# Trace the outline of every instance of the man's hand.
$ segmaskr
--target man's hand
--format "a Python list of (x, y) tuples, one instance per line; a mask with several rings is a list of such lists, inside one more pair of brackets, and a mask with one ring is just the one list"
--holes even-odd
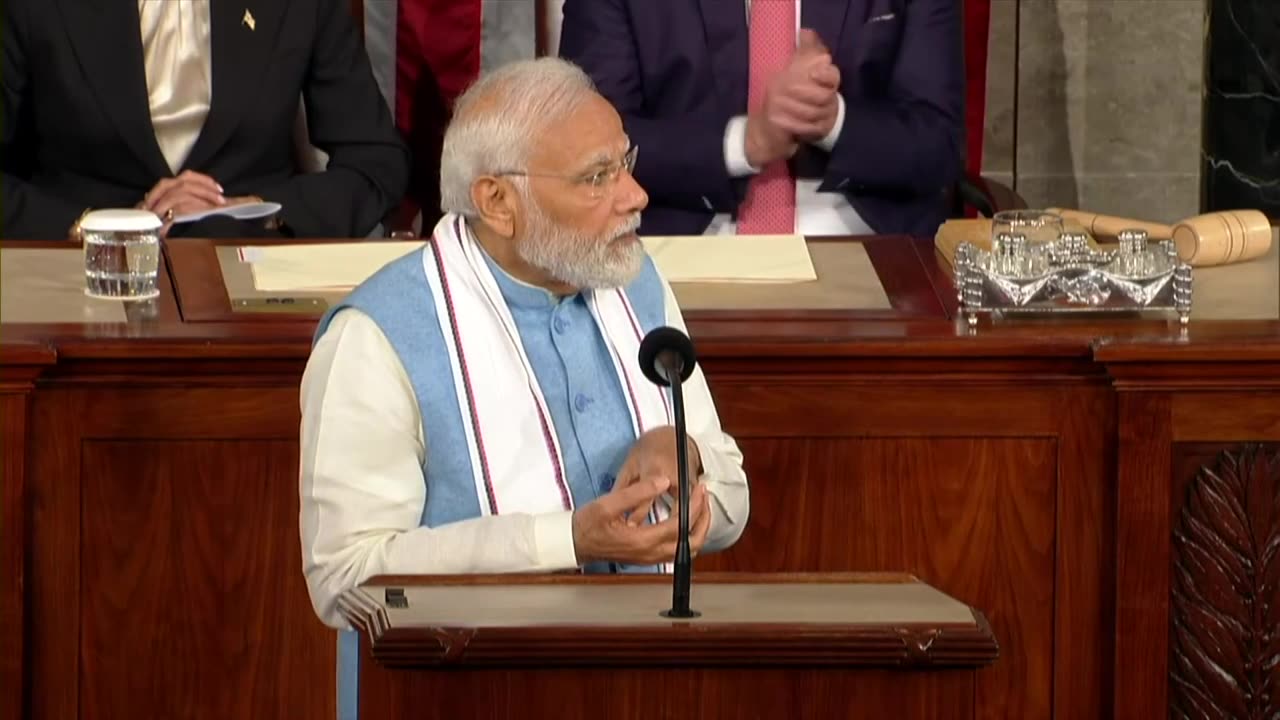
[(798, 144), (794, 136), (787, 131), (769, 121), (762, 108), (761, 112), (749, 114), (746, 123), (744, 149), (747, 161), (753, 168), (763, 168), (776, 161), (789, 159), (797, 152)]
[(164, 222), (160, 235), (166, 235), (172, 225), (175, 216), (225, 206), (230, 202), (224, 195), (222, 187), (211, 177), (188, 170), (173, 178), (162, 179), (146, 195), (138, 207), (153, 212)]
[(815, 31), (805, 29), (800, 32), (797, 49), (789, 66), (770, 80), (762, 106), (757, 112), (748, 116), (745, 148), (748, 160), (754, 167), (762, 167), (776, 160), (791, 157), (799, 142), (815, 142), (827, 136), (833, 130), (839, 107), (838, 91), (841, 80), (839, 69), (832, 62), (831, 54)]
[(821, 91), (818, 97), (818, 124), (811, 135), (800, 134), (801, 139), (811, 142), (819, 141), (831, 132), (838, 117), (839, 99), (839, 90), (841, 82), (841, 74), (839, 68), (833, 62), (830, 51), (815, 31), (803, 28), (799, 33), (797, 54), (804, 56), (809, 70), (809, 78)]
[[(671, 486), (670, 480), (655, 480), (642, 480), (623, 486), (618, 484), (613, 491), (576, 511), (572, 519), (575, 553), (579, 563), (606, 561), (640, 565), (649, 565), (673, 561), (678, 537), (678, 517), (674, 515), (660, 524), (633, 524), (630, 509), (650, 505)], [(706, 510), (706, 486), (698, 485), (691, 494), (690, 513), (690, 550), (695, 555), (705, 543), (711, 516)]]
[[(678, 469), (676, 447), (676, 434), (674, 426), (663, 426), (644, 433), (633, 445), (617, 476), (615, 487), (623, 487), (645, 480), (668, 482), (673, 495), (672, 516), (678, 511)], [(702, 471), (700, 451), (690, 436), (687, 440), (687, 453), (691, 498), (697, 489)], [(643, 524), (652, 507), (652, 501), (643, 505), (631, 508), (630, 517), (633, 524)], [(698, 519), (693, 513), (694, 507), (691, 503), (690, 525), (695, 526)]]

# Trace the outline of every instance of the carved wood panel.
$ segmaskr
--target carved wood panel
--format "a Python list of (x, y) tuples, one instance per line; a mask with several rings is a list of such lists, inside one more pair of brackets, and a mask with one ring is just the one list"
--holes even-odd
[(975, 697), (980, 718), (1051, 718), (1054, 643), (1055, 530), (1058, 448), (1052, 439), (1006, 438), (855, 438), (833, 439), (740, 439), (752, 485), (752, 517), (740, 542), (726, 553), (698, 558), (696, 569), (762, 572), (789, 571), (905, 571), (980, 609), (990, 621), (1002, 654), (995, 664), (979, 674)]
[(86, 441), (81, 448), (80, 718), (138, 717), (223, 719), (244, 717), (325, 718), (334, 714), (333, 635), (322, 631), (309, 606), (302, 576), (297, 521), (297, 442), (255, 440)]
[(30, 676), (27, 653), (31, 646), (27, 628), (30, 619), (27, 593), (29, 573), (28, 558), (30, 491), (28, 444), (31, 437), (31, 403), (36, 381), (56, 359), (55, 351), (41, 344), (13, 343), (10, 337), (0, 346), (0, 720), (16, 720), (29, 716)]
[(1253, 443), (1228, 446), (1180, 445), (1176, 449), (1170, 625), (1169, 716), (1188, 719), (1225, 717), (1258, 720), (1280, 717), (1280, 443)]
[(26, 677), (24, 665), (24, 593), (25, 565), (24, 561), (26, 501), (25, 448), (28, 397), (26, 392), (0, 391), (0, 639), (0, 719), (17, 720), (24, 715), (23, 710)]

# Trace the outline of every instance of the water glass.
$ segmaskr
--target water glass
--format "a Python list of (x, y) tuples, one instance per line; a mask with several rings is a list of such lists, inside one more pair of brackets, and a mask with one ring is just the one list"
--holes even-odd
[(90, 212), (81, 219), (80, 226), (83, 242), (86, 295), (94, 298), (131, 301), (152, 299), (159, 295), (158, 272), (160, 249), (159, 233), (162, 226), (160, 218), (152, 212), (132, 209), (110, 209)]

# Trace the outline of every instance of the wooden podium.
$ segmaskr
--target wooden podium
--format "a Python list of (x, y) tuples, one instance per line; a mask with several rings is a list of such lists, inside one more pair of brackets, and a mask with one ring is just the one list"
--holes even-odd
[(513, 718), (608, 719), (892, 718), (896, 720), (974, 718), (976, 674), (998, 656), (998, 645), (981, 613), (908, 575), (723, 574), (695, 575), (691, 607), (702, 615), (691, 620), (670, 620), (659, 614), (671, 605), (671, 576), (522, 575), (376, 578), (341, 598), (343, 614), (361, 631), (359, 698), (361, 720), (401, 718), (498, 719)]

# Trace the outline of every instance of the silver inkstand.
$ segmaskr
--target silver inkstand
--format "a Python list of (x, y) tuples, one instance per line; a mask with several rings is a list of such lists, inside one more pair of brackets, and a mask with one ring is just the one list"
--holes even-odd
[(1184, 327), (1190, 320), (1192, 296), (1192, 267), (1180, 261), (1172, 240), (1150, 242), (1145, 230), (1127, 230), (1119, 233), (1117, 249), (1094, 248), (1083, 232), (1062, 232), (1049, 241), (1032, 245), (1021, 232), (996, 233), (989, 252), (965, 241), (959, 244), (955, 257), (955, 280), (961, 311), (971, 328), (977, 325), (979, 315), (1047, 315), (1108, 313), (1175, 314)]

